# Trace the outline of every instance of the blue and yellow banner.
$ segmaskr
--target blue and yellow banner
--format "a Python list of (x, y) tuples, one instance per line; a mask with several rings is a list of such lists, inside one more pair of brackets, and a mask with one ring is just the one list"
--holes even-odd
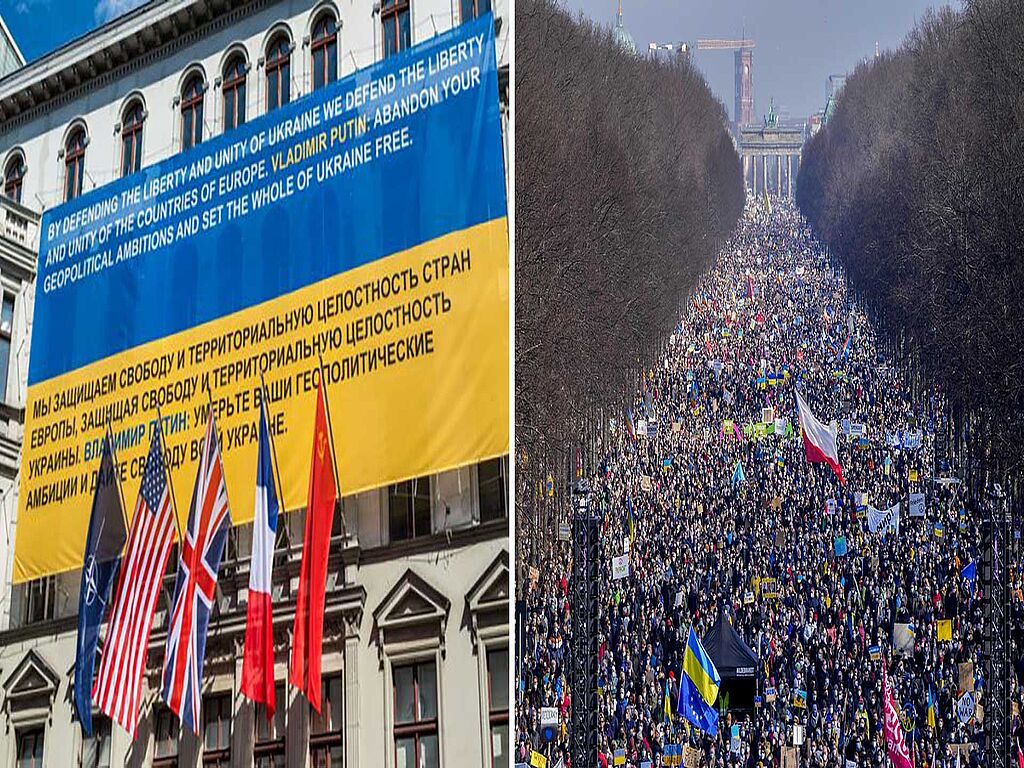
[(268, 418), (275, 440), (287, 509), (304, 506), (317, 380), (325, 375), (342, 493), (347, 495), (506, 454), (509, 449), (509, 267), (505, 188), (493, 21), (490, 15), (464, 24), (178, 155), (47, 212), (42, 220), (13, 579), (18, 582), (81, 566), (91, 491), (99, 465), (102, 435), (110, 423), (129, 514), (134, 506), (149, 437), (161, 416), (178, 504), (189, 498), (208, 408), (213, 407), (222, 439), (229, 500), (235, 524), (252, 518), (261, 380), (269, 393)]

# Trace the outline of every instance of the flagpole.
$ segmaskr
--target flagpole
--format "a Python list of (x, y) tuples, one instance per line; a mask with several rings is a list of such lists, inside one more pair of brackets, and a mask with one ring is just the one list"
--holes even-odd
[(332, 455), (332, 467), (334, 472), (336, 487), (336, 503), (338, 507), (341, 518), (343, 536), (347, 537), (347, 528), (344, 514), (341, 508), (341, 490), (340, 481), (338, 473), (338, 465), (333, 436), (333, 426), (328, 398), (326, 392), (326, 380), (324, 377), (324, 365), (322, 355), (318, 355), (321, 387), (323, 387), (325, 409), (328, 425), (328, 429)]
[(125, 501), (120, 483), (118, 470), (116, 453), (114, 445), (112, 432), (111, 411), (107, 412), (107, 431), (106, 438), (109, 442), (111, 456), (115, 466), (114, 477), (121, 503), (122, 518), (124, 522), (126, 534), (130, 527), (130, 524), (127, 517)]
[[(278, 498), (279, 507), (282, 512), (287, 512), (283, 497), (283, 484), (281, 480), (279, 468), (279, 462), (277, 458), (275, 440), (270, 429), (268, 423), (268, 437), (270, 444), (271, 453), (273, 468), (277, 478), (277, 490), (275, 494)], [(260, 375), (262, 404), (265, 412), (269, 399), (268, 393), (263, 374), (261, 370)]]
[(178, 511), (178, 507), (175, 496), (172, 480), (167, 462), (164, 458), (165, 448), (164, 437), (162, 427), (162, 418), (160, 407), (157, 405), (157, 413), (158, 417), (157, 429), (160, 436), (161, 462), (164, 471), (165, 481), (168, 487), (173, 507), (173, 515), (178, 536), (179, 544), (184, 542)]

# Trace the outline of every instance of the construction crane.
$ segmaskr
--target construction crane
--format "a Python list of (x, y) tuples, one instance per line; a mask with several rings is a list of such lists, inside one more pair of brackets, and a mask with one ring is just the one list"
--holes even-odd
[(751, 39), (699, 39), (696, 46), (697, 50), (735, 50), (735, 95), (734, 118), (737, 130), (741, 127), (752, 124), (753, 120), (753, 103), (752, 58), (755, 41)]

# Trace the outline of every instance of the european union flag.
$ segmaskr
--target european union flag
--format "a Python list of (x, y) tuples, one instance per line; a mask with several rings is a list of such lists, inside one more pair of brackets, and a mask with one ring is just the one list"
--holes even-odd
[(685, 719), (698, 729), (712, 736), (716, 736), (719, 714), (716, 708), (705, 703), (699, 692), (687, 675), (683, 673), (680, 680), (680, 692), (677, 710)]
[(92, 692), (99, 627), (104, 617), (112, 583), (118, 568), (126, 538), (126, 530), (111, 444), (112, 438), (109, 431), (105, 437), (99, 471), (96, 476), (94, 496), (84, 553), (79, 604), (74, 688), (76, 710), (85, 736), (92, 736)]
[(680, 690), (677, 710), (683, 717), (700, 730), (712, 736), (717, 735), (718, 713), (713, 705), (717, 698), (721, 682), (719, 674), (714, 664), (703, 648), (691, 625), (684, 658), (683, 673), (680, 677)]

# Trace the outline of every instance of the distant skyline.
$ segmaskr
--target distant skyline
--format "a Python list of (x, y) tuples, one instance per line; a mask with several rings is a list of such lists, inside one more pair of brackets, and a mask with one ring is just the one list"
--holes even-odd
[[(926, 11), (946, 6), (961, 8), (960, 0), (622, 0), (624, 25), (642, 55), (647, 55), (648, 45), (685, 42), (695, 43), (698, 38), (753, 38), (754, 112), (758, 120), (766, 113), (772, 96), (781, 117), (805, 118), (824, 108), (828, 75), (851, 73), (859, 61), (874, 54), (876, 41), (880, 50), (897, 48)], [(693, 60), (733, 119), (734, 59), (732, 51), (695, 51)], [(572, 13), (579, 12), (605, 26), (614, 25), (618, 0), (559, 0)]]

